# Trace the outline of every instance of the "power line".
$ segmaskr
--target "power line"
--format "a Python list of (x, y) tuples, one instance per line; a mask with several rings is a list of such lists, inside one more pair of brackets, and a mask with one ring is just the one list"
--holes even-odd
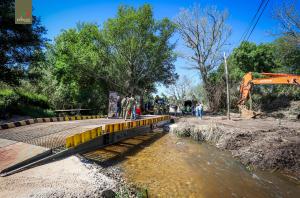
[(260, 14), (259, 17), (258, 17), (256, 22), (251, 31), (246, 40), (248, 41), (251, 35), (257, 24), (259, 20), (266, 8), (270, 0), (267, 0), (266, 4), (264, 5), (263, 9)]
[(239, 44), (242, 40), (243, 42), (247, 36), (247, 33), (248, 35), (250, 28), (251, 30), (251, 27), (257, 16), (260, 11), (260, 8), (261, 10), (263, 3), (264, 5), (265, 0), (261, 0), (261, 1), (257, 10), (255, 14), (252, 18), (247, 29), (246, 29), (241, 38), (239, 41)]

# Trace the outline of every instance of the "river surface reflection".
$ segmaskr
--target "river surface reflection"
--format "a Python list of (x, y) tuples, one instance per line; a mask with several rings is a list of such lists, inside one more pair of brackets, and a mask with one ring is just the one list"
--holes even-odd
[[(229, 152), (219, 150), (213, 146), (203, 143), (196, 142), (187, 138), (179, 138), (174, 135), (169, 133), (161, 135), (152, 133), (126, 140), (117, 145), (110, 146), (104, 149), (97, 150), (93, 155), (100, 155), (105, 158), (120, 165), (127, 180), (141, 187), (146, 188), (150, 197), (248, 197), (297, 197), (300, 193), (300, 185), (278, 174), (263, 171), (257, 171), (253, 172), (249, 171), (241, 164), (231, 156)], [(128, 152), (129, 145), (139, 145), (138, 151)], [(150, 141), (155, 136), (155, 140)], [(115, 156), (117, 153), (119, 157)], [(118, 161), (121, 157), (123, 159)]]

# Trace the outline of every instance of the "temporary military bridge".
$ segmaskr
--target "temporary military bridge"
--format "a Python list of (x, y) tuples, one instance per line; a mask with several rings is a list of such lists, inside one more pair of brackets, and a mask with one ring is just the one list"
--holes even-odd
[(160, 116), (147, 115), (149, 116), (143, 116), (137, 120), (126, 121), (119, 119), (111, 119), (101, 116), (74, 116), (70, 117), (42, 118), (32, 119), (11, 123), (4, 124), (0, 126), (0, 172), (1, 176), (5, 176), (39, 165), (43, 164), (75, 154), (82, 153), (116, 143), (122, 140), (149, 132), (155, 128), (160, 127), (170, 122), (170, 116), (166, 115)]

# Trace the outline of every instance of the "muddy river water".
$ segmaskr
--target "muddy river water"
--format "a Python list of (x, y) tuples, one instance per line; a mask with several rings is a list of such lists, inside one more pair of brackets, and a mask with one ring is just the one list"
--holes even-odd
[(300, 186), (299, 182), (278, 173), (273, 173), (265, 171), (250, 171), (244, 166), (232, 157), (229, 152), (218, 150), (217, 148), (206, 143), (199, 143), (188, 138), (180, 138), (170, 133), (154, 132), (125, 140), (117, 144), (106, 147), (86, 154), (85, 156), (93, 160), (105, 162), (106, 166), (118, 165), (122, 168), (122, 173), (127, 181), (147, 190), (149, 197), (195, 197), (199, 198), (204, 197), (211, 198), (218, 197), (253, 197), (257, 198), (276, 197), (299, 197), (300, 193)]
[(279, 174), (271, 173), (264, 171), (256, 172), (252, 172), (248, 170), (227, 152), (221, 151), (214, 147), (205, 143), (201, 144), (186, 138), (179, 138), (172, 134), (166, 134), (142, 149), (121, 162), (121, 166), (128, 181), (136, 184), (147, 189), (148, 193), (151, 197), (299, 197), (300, 193), (300, 187), (299, 183), (290, 180), (286, 177)]

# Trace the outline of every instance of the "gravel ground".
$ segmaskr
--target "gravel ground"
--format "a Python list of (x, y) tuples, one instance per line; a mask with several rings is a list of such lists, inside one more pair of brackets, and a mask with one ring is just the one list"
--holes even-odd
[(235, 118), (232, 120), (227, 120), (223, 117), (206, 117), (203, 121), (196, 118), (184, 118), (180, 119), (173, 125), (171, 125), (171, 132), (173, 132), (180, 136), (189, 136), (198, 141), (206, 141), (221, 149), (225, 149), (231, 151), (232, 155), (240, 160), (245, 165), (250, 168), (257, 168), (274, 170), (280, 170), (297, 180), (300, 180), (300, 123), (291, 121), (284, 120), (268, 119), (246, 120)]
[(30, 197), (37, 198), (60, 197), (123, 197), (128, 194), (131, 197), (135, 197), (135, 189), (128, 187), (120, 176), (120, 171), (117, 167), (103, 168), (100, 166), (89, 162), (76, 156), (73, 156), (68, 158), (37, 167), (6, 177), (0, 177), (0, 197), (10, 198), (11, 197)]

